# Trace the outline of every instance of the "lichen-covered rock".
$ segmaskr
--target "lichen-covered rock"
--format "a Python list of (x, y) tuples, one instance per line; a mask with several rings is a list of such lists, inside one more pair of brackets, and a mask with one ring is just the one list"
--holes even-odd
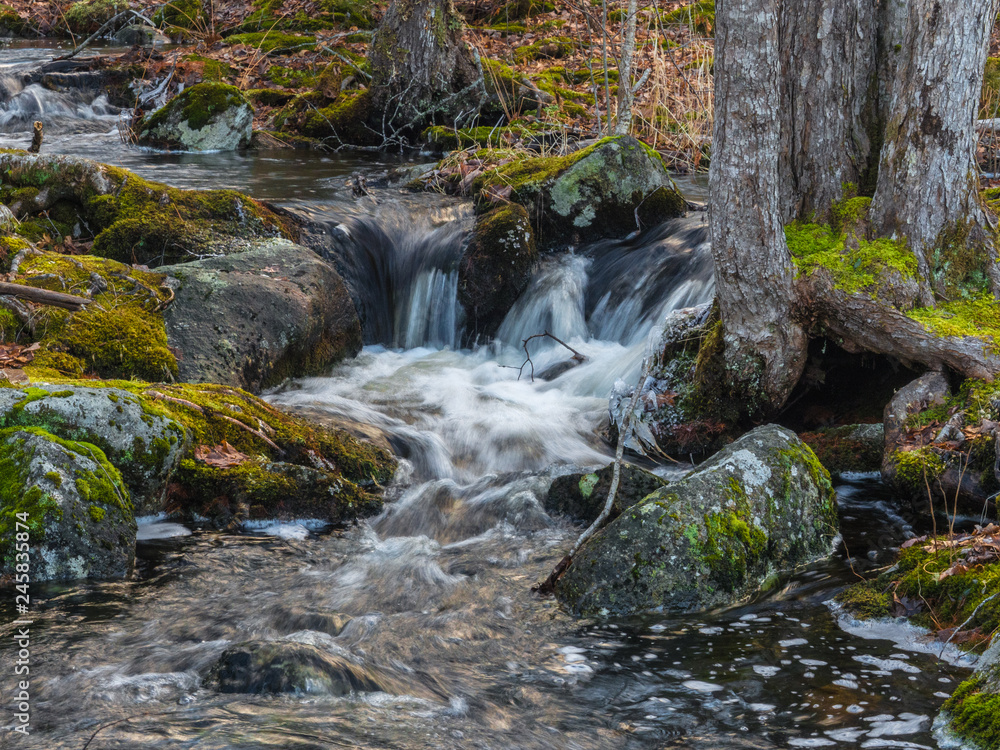
[[(591, 473), (565, 475), (554, 479), (543, 505), (548, 513), (565, 515), (576, 521), (591, 523), (600, 515), (606, 502), (613, 477), (613, 464)], [(666, 484), (666, 480), (631, 464), (623, 463), (621, 469), (619, 483), (609, 520), (614, 520), (623, 512)]]
[(312, 251), (281, 239), (256, 243), (246, 252), (157, 269), (169, 275), (176, 296), (164, 314), (168, 343), (178, 354), (179, 378), (184, 381), (221, 383), (256, 391), (290, 377), (320, 374), (341, 359), (355, 355), (362, 347), (360, 323), (347, 287), (335, 269)]
[(285, 693), (341, 696), (354, 692), (389, 692), (386, 682), (346, 651), (326, 642), (323, 649), (311, 643), (288, 639), (280, 641), (249, 641), (231, 646), (221, 655), (208, 674), (207, 683), (215, 690), (225, 693), (239, 693), (270, 694)]
[(162, 510), (168, 483), (187, 447), (188, 433), (181, 424), (165, 415), (149, 409), (138, 396), (118, 388), (98, 388), (66, 384), (56, 385), (34, 384), (27, 388), (0, 388), (0, 428), (20, 427), (40, 427), (63, 439), (83, 442), (97, 446), (120, 472), (132, 498), (137, 515), (156, 513)]
[(553, 248), (606, 237), (622, 237), (640, 228), (647, 227), (682, 215), (686, 209), (686, 203), (671, 181), (661, 157), (648, 146), (629, 136), (618, 136), (604, 139), (589, 147), (562, 157), (543, 157), (517, 160), (486, 171), (473, 182), (478, 204), (487, 204), (492, 196), (510, 189), (510, 200), (522, 204), (534, 219), (537, 239), (542, 248)]
[(577, 615), (625, 614), (652, 609), (682, 612), (733, 604), (759, 591), (778, 573), (829, 555), (838, 525), (836, 500), (828, 474), (811, 451), (792, 432), (778, 426), (770, 425), (754, 429), (718, 453), (682, 480), (657, 490), (606, 526), (583, 546), (556, 587), (557, 597)]
[(981, 657), (972, 676), (958, 686), (952, 695), (945, 703), (933, 724), (934, 733), (941, 747), (951, 750), (993, 750), (1000, 746), (1000, 640), (994, 640), (993, 644)]
[(821, 429), (814, 432), (801, 433), (800, 437), (816, 454), (820, 461), (835, 478), (845, 473), (860, 472), (880, 472), (884, 452), (885, 436), (883, 424), (855, 424)]
[(466, 312), (466, 324), (470, 336), (492, 336), (513, 304), (528, 284), (538, 259), (538, 254), (528, 213), (521, 205), (508, 204), (478, 216), (471, 240), (459, 264), (458, 298)]
[[(96, 445), (63, 440), (39, 428), (16, 428), (0, 429), (0, 571), (5, 576), (27, 571), (32, 582), (89, 578), (111, 579), (127, 576), (133, 568), (136, 525), (129, 493), (118, 472)], [(17, 566), (25, 560), (16, 556), (27, 551), (28, 566), (19, 570)]]
[(158, 148), (189, 151), (232, 151), (249, 146), (252, 133), (253, 108), (236, 87), (225, 84), (205, 82), (189, 87), (169, 101), (165, 106), (144, 118), (136, 127), (139, 143)]
[(155, 266), (189, 260), (194, 257), (246, 249), (239, 244), (252, 238), (291, 237), (292, 228), (288, 221), (261, 203), (232, 190), (182, 190), (146, 180), (122, 168), (73, 157), (39, 155), (16, 151), (0, 151), (0, 203), (5, 203), (21, 221), (19, 232), (33, 242), (53, 233), (76, 238), (94, 237), (93, 254), (132, 264)]

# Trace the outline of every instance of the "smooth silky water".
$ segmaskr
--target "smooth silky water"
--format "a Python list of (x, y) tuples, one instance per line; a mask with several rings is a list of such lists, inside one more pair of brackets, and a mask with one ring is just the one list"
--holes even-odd
[[(678, 616), (657, 614), (603, 621), (576, 621), (531, 592), (581, 531), (545, 513), (542, 502), (554, 475), (607, 464), (612, 450), (597, 437), (615, 381), (634, 382), (657, 323), (669, 310), (708, 301), (714, 291), (705, 217), (700, 212), (623, 241), (607, 241), (546, 258), (489, 347), (463, 339), (456, 266), (471, 216), (468, 206), (451, 199), (380, 192), (377, 200), (350, 201), (342, 182), (356, 169), (381, 170), (387, 163), (298, 154), (176, 156), (123, 148), (113, 130), (116, 114), (95, 100), (54, 101), (37, 92), (40, 107), (65, 107), (43, 150), (98, 158), (182, 187), (239, 187), (261, 198), (277, 198), (318, 223), (313, 242), (347, 277), (364, 320), (366, 349), (326, 377), (298, 380), (267, 396), (274, 403), (322, 423), (366, 427), (390, 442), (401, 461), (382, 516), (349, 528), (330, 529), (301, 518), (235, 534), (144, 519), (135, 581), (33, 586), (32, 660), (33, 734), (17, 747), (80, 750), (96, 732), (91, 748), (617, 748), (935, 747), (929, 721), (968, 668), (950, 646), (945, 658), (906, 627), (839, 626), (829, 600), (877, 557), (873, 550), (913, 534), (876, 479), (860, 477), (839, 487), (845, 550), (791, 577), (764, 597), (729, 610)], [(281, 637), (348, 651), (392, 684), (393, 692), (349, 696), (217, 694), (202, 687), (202, 677), (229, 643)], [(588, 357), (549, 381), (538, 375), (566, 362), (569, 352), (548, 339), (535, 339), (527, 367), (521, 340), (546, 330)], [(0, 146), (23, 145), (30, 117), (7, 117)], [(0, 628), (0, 675), (12, 674), (11, 626)], [(322, 626), (334, 613), (353, 617), (341, 632)], [(12, 597), (0, 597), (2, 623), (14, 620)], [(675, 477), (683, 468), (665, 467), (659, 473)]]

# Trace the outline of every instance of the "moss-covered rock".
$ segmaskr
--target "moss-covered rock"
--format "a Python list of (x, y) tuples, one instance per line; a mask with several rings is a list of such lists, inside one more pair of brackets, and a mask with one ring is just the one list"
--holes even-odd
[[(573, 474), (557, 477), (553, 482), (546, 497), (544, 505), (547, 513), (565, 515), (576, 521), (590, 523), (597, 519), (603, 509), (610, 491), (613, 473), (613, 464), (595, 472), (584, 474)], [(666, 481), (651, 473), (625, 462), (621, 469), (619, 484), (609, 519), (613, 520), (647, 496), (665, 485)]]
[(836, 498), (828, 474), (811, 450), (788, 430), (770, 424), (746, 434), (684, 478), (650, 494), (596, 534), (580, 550), (557, 586), (557, 597), (577, 615), (617, 615), (652, 609), (683, 612), (733, 604), (766, 587), (778, 572), (795, 568), (830, 554), (838, 525)]
[(323, 650), (312, 644), (287, 639), (280, 641), (250, 641), (228, 647), (211, 668), (207, 677), (208, 685), (221, 693), (248, 693), (263, 694), (290, 693), (301, 695), (327, 695), (340, 696), (356, 692), (392, 692), (389, 681), (379, 677), (346, 651), (337, 650), (328, 643)]
[[(90, 34), (99, 30), (102, 26), (120, 13), (128, 8), (127, 0), (81, 0), (74, 3), (65, 11), (64, 18), (71, 31), (77, 34)], [(121, 19), (122, 27), (128, 23), (130, 19)]]
[(813, 432), (803, 433), (798, 436), (816, 453), (820, 461), (835, 478), (844, 473), (880, 471), (884, 452), (885, 433), (883, 424), (858, 424), (823, 429)]
[(209, 382), (227, 384), (254, 391), (279, 383), (286, 378), (322, 374), (335, 363), (360, 351), (362, 344), (360, 323), (347, 287), (335, 269), (310, 250), (280, 239), (256, 243), (247, 252), (158, 269), (169, 275), (175, 297), (164, 313), (167, 342), (179, 356), (179, 378), (187, 382)]
[(605, 138), (589, 147), (562, 157), (543, 157), (517, 160), (488, 170), (474, 181), (477, 203), (482, 211), (490, 206), (491, 196), (509, 191), (511, 200), (524, 206), (535, 220), (536, 237), (542, 247), (551, 248), (604, 237), (622, 237), (638, 229), (635, 216), (647, 200), (651, 200), (646, 217), (647, 224), (655, 224), (682, 215), (686, 209), (686, 202), (673, 186), (662, 160), (651, 148), (628, 136)]
[(181, 190), (145, 180), (124, 169), (74, 157), (36, 155), (17, 151), (0, 152), (0, 171), (3, 175), (0, 197), (20, 219), (30, 219), (57, 207), (68, 220), (66, 231), (74, 236), (94, 235), (93, 254), (125, 262), (153, 266), (242, 249), (239, 243), (245, 239), (293, 235), (291, 224), (262, 204), (233, 190)]
[(130, 574), (133, 565), (136, 525), (129, 493), (118, 471), (97, 446), (88, 443), (63, 440), (42, 429), (14, 427), (0, 430), (0, 571), (5, 577), (27, 572), (30, 582), (87, 578), (120, 578)]
[(379, 146), (383, 144), (383, 138), (379, 130), (369, 126), (369, 121), (372, 117), (371, 94), (366, 91), (346, 91), (330, 104), (319, 109), (309, 105), (299, 107), (300, 114), (293, 117), (285, 126), (290, 125), (297, 128), (297, 132), (307, 137), (328, 140), (334, 145), (363, 146)]
[(227, 42), (234, 45), (240, 44), (257, 49), (264, 53), (291, 54), (303, 50), (316, 50), (316, 37), (311, 35), (281, 33), (270, 29), (270, 31), (235, 34), (227, 38)]
[(517, 62), (521, 63), (541, 59), (559, 59), (572, 55), (578, 45), (572, 38), (561, 36), (541, 39), (528, 45), (521, 46), (515, 50), (514, 55)]
[(143, 118), (135, 127), (139, 143), (157, 148), (190, 151), (231, 151), (249, 146), (252, 132), (253, 108), (236, 87), (220, 83), (205, 82), (189, 87), (167, 102), (165, 106)]
[(14, 8), (5, 4), (0, 4), (0, 37), (19, 36), (25, 35), (30, 29), (30, 26), (26, 20), (21, 18)]
[(941, 747), (959, 747), (965, 750), (991, 750), (1000, 746), (1000, 640), (996, 640), (994, 644), (980, 659), (972, 676), (958, 686), (950, 698), (946, 701), (934, 722), (933, 729)]
[(152, 17), (154, 24), (168, 33), (183, 36), (185, 32), (204, 28), (207, 20), (202, 0), (171, 0), (162, 5)]
[(53, 385), (41, 383), (24, 388), (0, 388), (0, 428), (37, 427), (66, 440), (79, 441), (96, 446), (121, 473), (138, 515), (156, 513), (163, 509), (167, 485), (188, 446), (188, 433), (181, 424), (157, 410), (152, 410), (136, 395), (120, 389), (61, 384)]
[(527, 285), (538, 259), (538, 254), (528, 213), (521, 205), (509, 204), (478, 216), (471, 240), (461, 259), (459, 267), (458, 298), (465, 310), (469, 336), (492, 336), (515, 301)]

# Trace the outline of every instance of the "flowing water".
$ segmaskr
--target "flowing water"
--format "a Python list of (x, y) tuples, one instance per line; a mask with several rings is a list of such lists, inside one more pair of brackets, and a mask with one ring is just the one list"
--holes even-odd
[[(32, 736), (0, 745), (31, 748), (140, 748), (777, 748), (796, 747), (937, 748), (928, 728), (939, 705), (968, 670), (952, 650), (939, 659), (939, 644), (924, 644), (905, 628), (878, 630), (843, 622), (827, 602), (853, 577), (844, 551), (793, 576), (767, 596), (731, 609), (684, 616), (651, 615), (577, 622), (528, 590), (552, 568), (581, 530), (544, 511), (543, 500), (554, 475), (606, 464), (612, 455), (598, 435), (614, 383), (635, 381), (649, 338), (666, 311), (710, 300), (712, 288), (705, 216), (698, 213), (625, 240), (603, 242), (546, 259), (489, 346), (464, 348), (455, 267), (470, 218), (468, 206), (449, 199), (379, 193), (379, 201), (350, 202), (334, 184), (360, 165), (308, 155), (179, 156), (127, 151), (105, 132), (69, 125), (46, 151), (93, 155), (182, 185), (230, 185), (265, 197), (279, 194), (320, 227), (311, 241), (342, 269), (363, 315), (366, 349), (326, 377), (299, 380), (268, 396), (272, 402), (320, 422), (363, 424), (389, 441), (401, 462), (381, 517), (337, 530), (306, 521), (276, 523), (234, 534), (144, 519), (135, 581), (33, 586)], [(205, 673), (228, 645), (252, 639), (303, 642), (356, 664), (388, 687), (384, 692), (271, 696), (217, 693), (205, 687)], [(879, 562), (878, 550), (913, 534), (876, 479), (860, 477), (839, 487), (843, 533), (858, 570)], [(0, 625), (0, 702), (9, 703), (13, 627)], [(567, 370), (568, 351), (549, 339), (535, 339), (528, 364), (520, 341), (540, 331), (550, 331), (588, 358)], [(13, 621), (12, 596), (0, 597), (0, 623)], [(95, 100), (78, 105), (102, 121)], [(0, 140), (23, 136), (13, 125)]]

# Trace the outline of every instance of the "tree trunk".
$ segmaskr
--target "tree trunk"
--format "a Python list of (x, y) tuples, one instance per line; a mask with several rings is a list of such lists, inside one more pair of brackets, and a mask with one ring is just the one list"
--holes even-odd
[(931, 303), (930, 290), (951, 298), (972, 272), (989, 273), (994, 291), (998, 291), (995, 246), (979, 193), (978, 168), (975, 157), (977, 141), (975, 126), (990, 35), (997, 14), (998, 0), (967, 0), (945, 3), (938, 0), (910, 0), (907, 13), (895, 13), (890, 21), (904, 26), (889, 33), (901, 41), (890, 93), (886, 127), (871, 215), (872, 228), (878, 235), (905, 238), (918, 261), (921, 278), (927, 282), (923, 302)]
[(631, 129), (633, 100), (632, 67), (635, 55), (637, 10), (637, 0), (628, 0), (626, 28), (622, 46), (619, 74), (619, 92), (615, 135), (628, 135)]
[(370, 125), (388, 137), (414, 132), (431, 123), (454, 125), (471, 122), (477, 115), (485, 97), (482, 69), (476, 56), (463, 40), (464, 21), (451, 0), (393, 0), (374, 35), (369, 55), (372, 72), (372, 115)]
[(798, 380), (805, 362), (807, 339), (802, 327), (792, 321), (794, 272), (781, 221), (778, 171), (780, 134), (775, 115), (781, 105), (778, 36), (778, 0), (724, 0), (717, 5), (713, 155), (710, 171), (712, 253), (715, 261), (717, 298), (725, 333), (725, 358), (734, 391), (747, 393), (747, 402), (766, 410), (780, 409)]

